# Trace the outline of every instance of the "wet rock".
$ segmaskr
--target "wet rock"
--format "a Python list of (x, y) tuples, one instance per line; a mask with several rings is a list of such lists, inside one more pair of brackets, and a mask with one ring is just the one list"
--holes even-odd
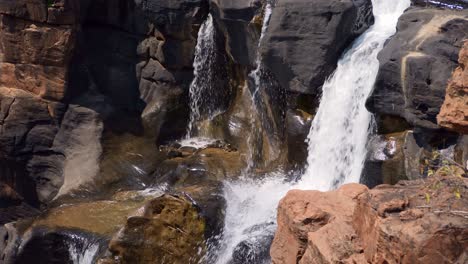
[(128, 218), (124, 228), (110, 241), (109, 249), (111, 256), (102, 263), (196, 263), (200, 259), (204, 249), (205, 220), (200, 216), (197, 209), (188, 199), (179, 196), (164, 195), (149, 202), (138, 214)]
[(15, 263), (15, 261), (17, 254), (17, 250), (20, 243), (20, 238), (18, 232), (14, 223), (8, 223), (0, 226), (0, 259), (3, 263), (7, 264), (11, 264)]
[(375, 86), (366, 104), (368, 109), (379, 116), (388, 115), (404, 118), (410, 125), (431, 129), (439, 128), (436, 121), (436, 117), (443, 102), (448, 81), (457, 64), (458, 54), (465, 37), (464, 28), (468, 27), (468, 19), (465, 11), (412, 8), (406, 12), (400, 17), (396, 34), (387, 43), (379, 55), (380, 67)]
[(287, 111), (286, 121), (288, 144), (288, 159), (290, 164), (293, 168), (302, 167), (305, 163), (307, 159), (308, 153), (307, 144), (303, 144), (306, 140), (310, 130), (312, 124), (313, 116), (305, 112), (300, 110), (294, 111)]
[(432, 0), (412, 0), (412, 4), (416, 6), (427, 7), (425, 8), (432, 7), (442, 8), (451, 9), (466, 9), (468, 8), (468, 4), (466, 1), (462, 0), (442, 0), (438, 1)]
[(50, 263), (54, 264), (65, 263), (94, 263), (100, 251), (102, 244), (105, 244), (105, 240), (98, 236), (78, 230), (68, 229), (50, 229), (39, 227), (28, 230), (23, 236), (21, 243), (18, 249), (18, 254), (14, 263), (34, 263), (43, 264)]
[(409, 131), (379, 135), (370, 140), (369, 145), (369, 151), (362, 174), (361, 182), (369, 187), (373, 187), (379, 184), (395, 184), (402, 180), (415, 180), (428, 177), (432, 175), (441, 167), (447, 164), (459, 163), (463, 168), (465, 163), (462, 158), (466, 153), (466, 147), (463, 138), (455, 134), (425, 131)]
[(244, 232), (249, 233), (249, 238), (241, 242), (234, 248), (232, 258), (232, 260), (228, 263), (233, 264), (251, 264), (266, 263), (270, 260), (269, 249), (273, 239), (274, 235), (275, 226), (272, 222), (255, 226)]
[[(344, 50), (356, 37), (367, 29), (372, 23), (372, 8), (371, 1), (316, 1), (311, 6), (309, 1), (299, 0), (279, 0), (276, 4), (272, 14), (270, 24), (261, 47), (261, 51), (265, 67), (270, 70), (275, 78), (285, 90), (308, 94), (320, 94), (320, 90), (324, 81), (333, 71), (340, 56)], [(309, 25), (305, 31), (304, 25)]]
[(262, 3), (267, 1), (253, 0), (230, 1), (228, 0), (214, 0), (211, 2), (215, 18), (219, 23), (226, 36), (227, 51), (230, 55), (235, 63), (240, 65), (249, 66), (253, 65), (257, 54), (257, 49), (261, 23), (257, 26), (254, 22), (256, 17), (261, 17), (263, 12)]
[[(271, 251), (272, 263), (443, 263), (463, 263), (468, 259), (464, 250), (467, 245), (465, 239), (466, 235), (466, 187), (468, 183), (467, 178), (452, 177), (434, 177), (424, 180), (402, 182), (396, 186), (382, 185), (370, 191), (364, 185), (352, 184), (344, 185), (339, 190), (322, 193), (317, 191), (290, 191), (280, 203), (278, 211), (278, 227)], [(461, 191), (460, 196), (453, 193), (454, 187)]]
[(448, 85), (446, 92), (445, 100), (437, 119), (439, 125), (463, 134), (468, 134), (468, 61), (468, 41), (466, 41), (460, 52), (459, 61), (459, 67), (453, 72), (452, 77)]

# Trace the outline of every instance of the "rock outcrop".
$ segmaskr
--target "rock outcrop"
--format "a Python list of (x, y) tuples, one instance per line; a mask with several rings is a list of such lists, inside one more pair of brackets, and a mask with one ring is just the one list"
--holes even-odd
[(177, 196), (164, 195), (149, 202), (139, 214), (129, 217), (124, 227), (111, 241), (109, 247), (111, 257), (102, 260), (98, 263), (106, 264), (115, 263), (162, 263), (181, 263), (198, 263), (202, 256), (204, 251), (205, 231), (205, 221), (199, 214), (198, 210), (190, 201), (185, 198)]
[(450, 129), (463, 134), (468, 134), (468, 40), (467, 40), (460, 52), (459, 59), (459, 67), (453, 72), (452, 77), (446, 91), (445, 101), (437, 118), (438, 124), (443, 127)]
[[(7, 184), (22, 197), (25, 203), (36, 207), (49, 202), (55, 197), (90, 183), (108, 184), (121, 180), (122, 173), (115, 173), (114, 157), (118, 155), (117, 150), (127, 155), (127, 142), (122, 142), (130, 137), (133, 142), (151, 142), (139, 151), (154, 157), (157, 151), (156, 142), (178, 137), (184, 133), (187, 119), (187, 101), (188, 87), (192, 78), (192, 61), (196, 40), (196, 30), (208, 13), (208, 1), (202, 1), (117, 1), (58, 0), (50, 1), (9, 1), (0, 1), (0, 170), (4, 172), (0, 176), (0, 182)], [(125, 170), (132, 169), (134, 164), (127, 164)]]
[(435, 176), (425, 180), (401, 182), (395, 186), (381, 185), (369, 191), (364, 185), (352, 184), (346, 185), (335, 191), (325, 192), (292, 190), (281, 201), (278, 210), (278, 229), (271, 249), (272, 263), (435, 263), (465, 263), (468, 259), (466, 252), (468, 235), (467, 206), (468, 198), (466, 190), (468, 183), (467, 178), (460, 178), (458, 171), (463, 174), (458, 167), (447, 167), (446, 172), (439, 171)]
[(363, 0), (356, 1), (352, 0), (340, 1), (315, 1), (312, 6), (308, 0), (278, 0), (273, 11), (269, 27), (261, 46), (262, 57), (265, 66), (286, 91), (308, 94), (321, 94), (320, 89), (324, 81), (333, 71), (339, 58), (344, 50), (353, 40), (367, 29), (373, 22), (371, 1)]
[(448, 81), (457, 64), (458, 53), (466, 36), (466, 29), (468, 25), (468, 15), (465, 10), (461, 11), (432, 9), (412, 8), (406, 12), (400, 17), (396, 33), (388, 42), (379, 55), (380, 67), (375, 87), (366, 104), (368, 109), (380, 118), (387, 116), (398, 117), (407, 121), (410, 125), (430, 129), (438, 129), (436, 117), (439, 112), (443, 102)]

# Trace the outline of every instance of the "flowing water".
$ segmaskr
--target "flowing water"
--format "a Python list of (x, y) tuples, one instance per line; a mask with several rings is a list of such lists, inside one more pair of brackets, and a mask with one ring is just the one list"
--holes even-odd
[(70, 235), (71, 239), (68, 243), (68, 249), (71, 260), (73, 264), (91, 264), (95, 263), (95, 259), (100, 248), (99, 242), (88, 240), (87, 238), (72, 234)]
[[(254, 141), (258, 138), (259, 134), (262, 133), (261, 129), (261, 125), (256, 125), (256, 115), (260, 115), (261, 113), (258, 108), (259, 101), (258, 94), (261, 88), (262, 84), (262, 78), (261, 76), (263, 68), (262, 57), (260, 51), (261, 44), (267, 31), (268, 27), (271, 17), (273, 9), (273, 1), (268, 1), (264, 8), (263, 15), (263, 19), (260, 37), (259, 38), (255, 62), (255, 69), (250, 72), (249, 76), (253, 81), (254, 86), (251, 92), (251, 99), (252, 109), (257, 111), (250, 111), (250, 119), (251, 131), (248, 136), (247, 140), (249, 147), (249, 156), (246, 171), (250, 171), (254, 168), (256, 159), (256, 145)], [(260, 121), (262, 119), (261, 115), (260, 117)]]
[(216, 62), (213, 58), (215, 52), (214, 25), (213, 18), (210, 13), (207, 18), (201, 26), (198, 33), (197, 44), (195, 50), (195, 55), (193, 64), (194, 72), (194, 78), (189, 88), (190, 106), (190, 117), (186, 137), (189, 138), (193, 137), (198, 132), (197, 123), (201, 118), (203, 114), (203, 110), (208, 111), (208, 116), (215, 110), (208, 106), (203, 102), (209, 99), (209, 92), (214, 81), (215, 75), (213, 70)]
[(272, 3), (268, 2), (265, 7), (264, 11), (263, 18), (261, 33), (258, 44), (258, 49), (257, 51), (255, 63), (256, 63), (256, 68), (248, 75), (254, 80), (255, 88), (252, 96), (255, 100), (255, 98), (260, 88), (261, 84), (261, 76), (260, 76), (262, 68), (262, 57), (260, 53), (260, 47), (263, 39), (268, 28), (269, 22), (270, 21), (273, 9)]
[(284, 176), (274, 174), (266, 179), (257, 181), (247, 180), (225, 183), (225, 196), (227, 203), (224, 231), (216, 253), (210, 253), (217, 255), (215, 262), (220, 264), (231, 263), (268, 263), (268, 249), (275, 227), (276, 207), (280, 199), (291, 189), (313, 189), (325, 191), (335, 188), (344, 183), (359, 182), (366, 153), (366, 147), (371, 119), (371, 114), (365, 109), (365, 101), (374, 84), (379, 66), (377, 55), (382, 49), (386, 40), (395, 33), (398, 18), (410, 4), (410, 0), (373, 0), (373, 11), (376, 23), (364, 33), (342, 57), (335, 72), (323, 85), (323, 93), (320, 105), (308, 136), (308, 168), (298, 183), (287, 183)]

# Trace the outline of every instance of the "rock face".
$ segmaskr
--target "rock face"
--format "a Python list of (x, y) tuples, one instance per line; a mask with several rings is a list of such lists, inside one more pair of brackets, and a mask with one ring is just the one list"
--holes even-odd
[(261, 51), (265, 67), (271, 71), (273, 75), (285, 90), (295, 92), (309, 94), (320, 94), (320, 88), (325, 80), (333, 71), (340, 56), (344, 50), (356, 37), (367, 29), (373, 21), (371, 1), (354, 1), (350, 0), (342, 1), (315, 1), (312, 6), (308, 0), (279, 0), (274, 8), (269, 27), (261, 47)]
[(379, 55), (380, 67), (375, 87), (366, 104), (367, 108), (380, 117), (389, 116), (395, 116), (405, 120), (411, 125), (431, 129), (438, 129), (436, 117), (439, 112), (443, 102), (448, 81), (457, 64), (458, 53), (463, 43), (468, 25), (468, 14), (464, 11), (413, 8), (404, 13), (400, 18), (395, 36), (391, 38)]
[(0, 182), (7, 184), (22, 197), (25, 203), (36, 207), (85, 184), (96, 183), (96, 178), (102, 183), (116, 182), (120, 179), (99, 176), (114, 169), (113, 157), (118, 156), (117, 150), (127, 153), (123, 141), (131, 134), (138, 141), (151, 142), (142, 153), (156, 152), (156, 142), (178, 137), (185, 132), (187, 113), (186, 95), (192, 76), (192, 59), (196, 41), (195, 37), (198, 26), (206, 16), (208, 9), (208, 1), (118, 1), (57, 0), (53, 1), (16, 1), (0, 1), (0, 168)]
[(465, 263), (468, 259), (466, 252), (468, 223), (466, 219), (467, 200), (466, 189), (468, 182), (466, 178), (461, 178), (450, 172), (448, 176), (437, 175), (425, 181), (401, 182), (395, 186), (383, 185), (370, 191), (364, 185), (353, 184), (346, 185), (337, 190), (324, 193), (316, 191), (290, 191), (280, 203), (278, 210), (278, 229), (271, 249), (272, 263), (407, 263)]
[(453, 72), (452, 77), (446, 91), (445, 101), (437, 118), (438, 124), (443, 127), (465, 134), (468, 134), (468, 41), (466, 41), (460, 52), (459, 61), (459, 67)]

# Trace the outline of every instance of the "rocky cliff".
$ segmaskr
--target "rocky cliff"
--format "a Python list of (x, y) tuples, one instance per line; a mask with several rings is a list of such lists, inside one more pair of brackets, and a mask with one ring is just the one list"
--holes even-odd
[[(265, 179), (273, 172), (283, 174), (286, 182), (295, 181), (305, 168), (308, 152), (306, 140), (322, 94), (322, 86), (352, 42), (373, 25), (372, 1), (367, 0), (64, 0), (0, 0), (0, 263), (66, 263), (90, 258), (101, 263), (179, 263), (213, 262), (208, 252), (222, 235), (226, 212), (225, 183), (241, 179)], [(369, 187), (387, 183), (372, 190), (360, 185), (350, 185), (328, 193), (292, 191), (282, 200), (278, 212), (279, 226), (271, 252), (273, 263), (366, 263), (448, 263), (466, 260), (466, 171), (468, 151), (466, 90), (468, 19), (466, 0), (415, 1), (399, 20), (397, 33), (388, 40), (379, 56), (380, 65), (376, 84), (365, 105), (376, 117), (376, 132), (369, 141), (369, 152), (361, 181)], [(200, 147), (195, 139), (184, 140), (190, 118), (190, 93), (196, 73), (197, 38), (204, 23), (212, 18), (212, 47), (201, 52), (210, 60), (208, 86), (203, 90), (201, 102), (205, 107), (196, 121), (197, 135), (216, 139)], [(270, 234), (261, 234), (258, 244), (255, 236), (239, 243), (233, 258), (236, 263), (254, 263), (267, 255)], [(435, 243), (442, 240), (444, 248)]]

